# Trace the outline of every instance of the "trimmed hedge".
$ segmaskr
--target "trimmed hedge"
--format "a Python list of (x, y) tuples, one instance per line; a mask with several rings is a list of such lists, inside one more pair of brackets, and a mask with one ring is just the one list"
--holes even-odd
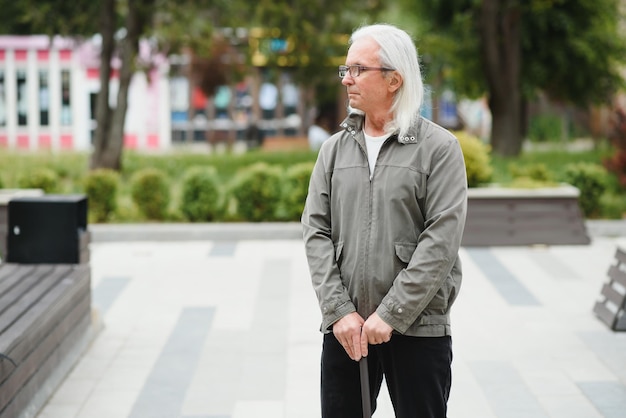
[(84, 183), (85, 194), (88, 196), (88, 206), (89, 212), (95, 222), (105, 222), (110, 219), (117, 209), (117, 196), (119, 185), (119, 175), (116, 171), (107, 169), (98, 169), (88, 173)]
[(180, 209), (185, 218), (192, 222), (203, 222), (215, 220), (219, 218), (222, 212), (223, 201), (219, 177), (215, 168), (211, 166), (204, 167), (192, 167), (186, 170), (183, 176), (182, 183), (182, 193)]
[(462, 149), (465, 163), (467, 177), (468, 187), (477, 187), (490, 181), (492, 176), (493, 170), (491, 166), (490, 153), (490, 146), (481, 141), (478, 137), (463, 131), (458, 131), (454, 133), (458, 140)]
[(143, 216), (151, 220), (162, 220), (166, 218), (167, 213), (171, 198), (168, 181), (165, 173), (160, 170), (151, 168), (148, 168), (137, 171), (131, 178), (131, 194), (133, 201)]
[(19, 186), (22, 188), (41, 189), (48, 194), (58, 192), (60, 188), (60, 179), (58, 174), (54, 170), (44, 167), (39, 168), (35, 168), (32, 172), (26, 173), (19, 179)]
[(579, 203), (581, 208), (586, 217), (597, 217), (602, 207), (602, 197), (607, 189), (608, 172), (604, 167), (598, 164), (588, 163), (574, 163), (568, 165), (565, 170), (564, 177), (564, 181), (571, 184), (580, 190)]
[(288, 221), (299, 221), (301, 217), (308, 192), (309, 181), (315, 163), (299, 163), (287, 169), (285, 175), (285, 182), (282, 194), (284, 209), (284, 218)]
[(236, 220), (244, 220), (253, 222), (272, 221), (280, 220), (278, 210), (281, 204), (283, 176), (282, 175), (283, 171), (278, 167), (269, 165), (261, 162), (244, 169), (236, 175), (230, 188), (230, 193), (233, 213)]

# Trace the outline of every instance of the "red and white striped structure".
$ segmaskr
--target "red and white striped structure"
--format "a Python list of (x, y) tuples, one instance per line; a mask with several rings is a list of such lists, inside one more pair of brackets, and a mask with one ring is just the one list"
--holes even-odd
[[(68, 38), (41, 36), (0, 36), (0, 148), (31, 150), (45, 149), (58, 150), (91, 150), (93, 130), (95, 126), (95, 96), (100, 89), (99, 72), (99, 44), (97, 38), (80, 42)], [(167, 149), (171, 143), (168, 67), (167, 59), (158, 55), (152, 55), (148, 43), (142, 43), (140, 50), (141, 59), (151, 61), (151, 71), (135, 73), (129, 91), (129, 106), (126, 118), (124, 141), (125, 147), (137, 149)], [(110, 105), (115, 106), (119, 82), (118, 75), (119, 62), (114, 60), (111, 81)]]

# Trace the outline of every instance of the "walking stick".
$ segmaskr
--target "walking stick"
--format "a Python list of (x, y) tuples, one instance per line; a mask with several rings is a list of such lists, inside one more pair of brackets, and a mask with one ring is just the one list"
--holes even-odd
[(366, 357), (362, 357), (359, 361), (360, 377), (361, 390), (362, 400), (362, 410), (364, 418), (371, 418), (371, 407), (369, 377), (368, 365)]

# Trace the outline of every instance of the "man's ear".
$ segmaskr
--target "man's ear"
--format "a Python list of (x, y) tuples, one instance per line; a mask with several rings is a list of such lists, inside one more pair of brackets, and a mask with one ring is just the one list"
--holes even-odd
[(394, 92), (401, 87), (402, 83), (402, 79), (400, 75), (396, 72), (394, 72), (389, 78), (389, 88), (391, 92)]

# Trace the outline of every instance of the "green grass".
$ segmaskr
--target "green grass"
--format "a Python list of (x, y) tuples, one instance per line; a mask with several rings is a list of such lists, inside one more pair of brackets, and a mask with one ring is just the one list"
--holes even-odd
[(494, 170), (493, 177), (493, 183), (506, 184), (512, 181), (513, 177), (511, 171), (512, 167), (521, 167), (539, 164), (545, 165), (556, 179), (561, 178), (567, 165), (572, 163), (581, 162), (585, 162), (601, 164), (604, 159), (610, 155), (611, 151), (608, 147), (601, 146), (596, 149), (585, 151), (574, 151), (568, 152), (555, 150), (543, 151), (524, 152), (518, 157), (510, 158), (501, 157), (493, 155), (491, 162)]

